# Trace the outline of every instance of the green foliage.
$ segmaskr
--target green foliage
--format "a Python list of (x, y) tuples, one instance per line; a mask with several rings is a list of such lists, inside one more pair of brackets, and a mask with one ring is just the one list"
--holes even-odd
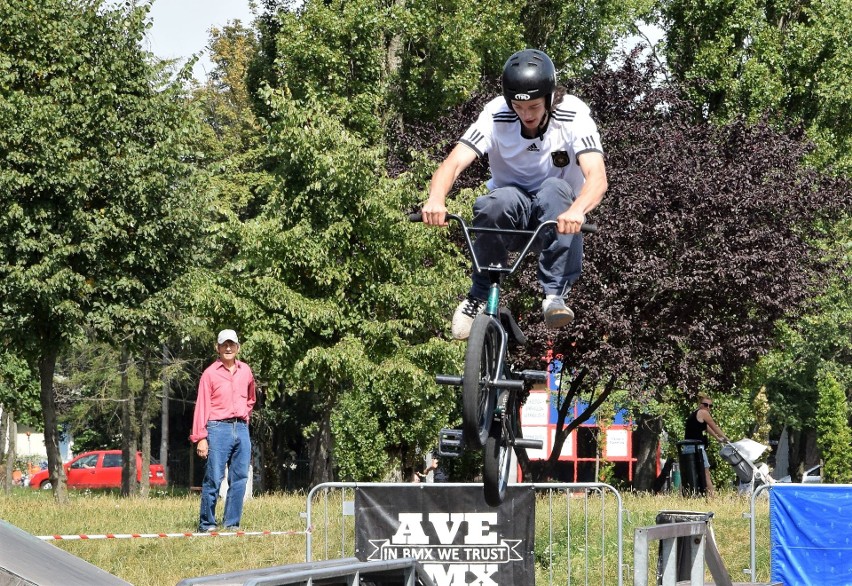
[(766, 113), (778, 124), (785, 125), (801, 123), (808, 129), (808, 135), (819, 147), (812, 160), (822, 165), (836, 164), (839, 171), (848, 174), (852, 167), (852, 121), (848, 114), (852, 101), (852, 56), (849, 50), (848, 24), (852, 19), (852, 4), (846, 0), (793, 0), (781, 2), (770, 0), (731, 1), (662, 0), (662, 14), (667, 34), (666, 53), (668, 62), (679, 79), (704, 82), (694, 96), (707, 105), (711, 114), (725, 120), (744, 114), (755, 121)]
[(824, 482), (837, 483), (849, 483), (852, 479), (852, 463), (849, 459), (849, 449), (852, 444), (852, 429), (848, 426), (849, 412), (846, 394), (835, 376), (829, 371), (822, 371), (818, 377), (817, 386), (819, 396), (816, 417), (817, 440), (821, 450), (823, 459), (822, 477)]
[(0, 409), (13, 412), (16, 423), (35, 427), (39, 427), (38, 374), (21, 358), (8, 350), (0, 353)]
[(486, 0), (482, 2), (468, 2), (456, 0), (442, 0), (438, 2), (415, 0), (394, 5), (391, 33), (397, 41), (388, 57), (398, 63), (398, 68), (391, 70), (392, 103), (409, 121), (432, 119), (449, 108), (467, 101), (478, 86), (483, 75), (493, 76), (499, 74), (507, 57), (524, 45), (522, 25), (525, 4), (503, 0)]
[(274, 29), (266, 31), (274, 35), (273, 42), (277, 44), (275, 59), (271, 66), (274, 72), (270, 84), (295, 100), (315, 100), (323, 104), (323, 111), (346, 120), (349, 128), (365, 136), (377, 137), (381, 132), (381, 107), (386, 102), (387, 80), (385, 45), (387, 41), (389, 12), (386, 5), (372, 0), (358, 0), (351, 2), (334, 0), (327, 2), (308, 1), (301, 5), (296, 11), (278, 11)]
[[(55, 385), (59, 421), (65, 424), (67, 432), (74, 439), (74, 449), (76, 453), (98, 449), (118, 449), (121, 445), (121, 368), (119, 352), (107, 343), (92, 340), (69, 347), (60, 358), (57, 369), (61, 374)], [(127, 367), (128, 384), (132, 395), (136, 395), (143, 385), (138, 364), (131, 360)]]
[[(260, 213), (242, 226), (234, 267), (241, 278), (202, 293), (211, 307), (259, 326), (246, 350), (271, 383), (272, 392), (316, 392), (317, 420), (335, 409), (362, 377), (356, 370), (317, 374), (310, 348), (330, 348), (349, 354), (343, 364), (355, 365), (361, 353), (371, 359), (370, 374), (406, 344), (395, 340), (444, 317), (463, 287), (458, 257), (443, 259), (454, 279), (425, 297), (406, 280), (403, 258), (416, 267), (423, 253), (410, 253), (406, 232), (387, 220), (409, 205), (426, 180), (421, 154), (413, 156), (418, 168), (395, 184), (384, 179), (384, 137), (391, 128), (427, 130), (421, 122), (471, 94), (480, 76), (496, 74), (509, 52), (539, 33), (538, 43), (555, 56), (561, 71), (578, 71), (604, 54), (607, 36), (618, 37), (647, 6), (588, 2), (578, 7), (539, 5), (535, 20), (524, 10), (521, 42), (511, 21), (518, 8), (493, 5), (486, 20), (506, 34), (488, 37), (479, 7), (449, 3), (380, 5), (362, 2), (310, 2), (265, 20), (260, 41), (268, 86), (260, 88), (269, 135), (268, 168), (275, 178), (263, 186)], [(764, 125), (754, 130), (740, 120), (720, 130), (699, 120), (700, 110), (687, 104), (677, 92), (659, 88), (658, 77), (631, 62), (620, 71), (597, 77), (581, 88), (599, 116), (614, 171), (611, 193), (601, 211), (608, 223), (604, 235), (589, 240), (586, 274), (574, 293), (580, 318), (573, 329), (554, 338), (533, 319), (523, 325), (534, 341), (530, 359), (537, 359), (551, 342), (575, 364), (588, 364), (600, 382), (616, 370), (632, 388), (694, 387), (680, 383), (703, 381), (715, 388), (732, 388), (741, 365), (753, 361), (767, 346), (772, 321), (789, 310), (810, 291), (817, 263), (799, 231), (827, 208), (821, 203), (802, 205), (803, 185), (819, 183), (799, 166), (802, 148), (796, 135), (782, 136)], [(401, 319), (411, 307), (401, 305), (414, 290), (416, 299), (435, 304), (428, 320), (410, 324)], [(381, 417), (364, 417), (349, 427), (381, 437)], [(777, 213), (780, 194), (798, 203), (784, 219)], [(460, 134), (442, 119), (439, 128), (454, 130), (432, 144), (452, 143)], [(506, 46), (485, 51), (478, 35)], [(399, 139), (403, 158), (419, 148)], [(418, 344), (442, 332), (433, 328), (411, 343)], [(476, 107), (457, 108), (469, 124)], [(566, 32), (558, 28), (572, 20), (585, 23)], [(398, 440), (388, 455), (411, 448)], [(637, 143), (635, 136), (652, 137), (653, 144)], [(734, 229), (745, 222), (754, 228), (749, 232)], [(803, 194), (815, 199), (831, 189)], [(652, 150), (657, 164), (646, 164)], [(755, 196), (744, 202), (743, 189)], [(580, 46), (583, 58), (571, 57)]]
[(206, 194), (189, 163), (198, 120), (186, 101), (181, 78), (167, 82), (164, 66), (154, 64), (153, 56), (141, 49), (149, 5), (133, 2), (120, 5), (102, 0), (52, 0), (16, 2), (0, 0), (0, 152), (3, 157), (0, 179), (0, 331), (30, 364), (38, 364), (48, 461), (58, 500), (65, 500), (63, 472), (59, 461), (53, 375), (58, 353), (90, 329), (98, 338), (113, 340), (127, 347), (156, 343), (170, 320), (158, 296), (194, 263), (206, 220)]
[[(382, 175), (382, 152), (327, 111), (327, 101), (309, 97), (296, 102), (280, 91), (268, 95), (273, 117), (269, 124), (268, 147), (274, 181), (270, 183), (258, 215), (232, 227), (234, 252), (224, 270), (200, 275), (205, 285), (192, 287), (193, 303), (200, 313), (239, 325), (244, 342), (242, 357), (251, 365), (272, 401), (298, 394), (310, 396), (312, 409), (301, 425), (311, 435), (326, 418), (331, 421), (338, 467), (343, 477), (360, 480), (381, 478), (393, 467), (414, 456), (418, 448), (429, 450), (454, 403), (454, 391), (436, 387), (428, 373), (458, 362), (459, 346), (432, 338), (445, 329), (446, 300), (461, 288), (445, 274), (459, 265), (456, 255), (433, 251), (442, 234), (409, 224), (402, 211), (412, 199), (413, 189), (404, 179), (393, 183)], [(446, 271), (416, 270), (429, 263)]]
[(587, 74), (605, 67), (607, 61), (612, 55), (616, 39), (635, 32), (637, 21), (650, 15), (654, 5), (653, 0), (582, 0), (571, 2), (561, 2), (557, 0), (527, 1), (520, 12), (524, 30), (524, 38), (528, 46), (544, 50), (554, 61), (564, 78)]
[(27, 348), (80, 336), (86, 320), (105, 332), (141, 327), (138, 305), (169, 284), (193, 250), (200, 215), (199, 198), (192, 194), (191, 168), (183, 162), (193, 125), (179, 83), (165, 86), (140, 47), (148, 8), (108, 8), (96, 1), (48, 0), (36, 3), (1, 3), (0, 10), (4, 15), (0, 29), (0, 143), (5, 160), (0, 175), (0, 224), (2, 228), (2, 328)]
[(750, 437), (758, 442), (768, 446), (770, 441), (771, 427), (769, 420), (770, 410), (770, 405), (767, 396), (765, 387), (762, 386), (755, 395), (751, 403), (752, 409), (752, 414), (755, 422)]
[[(650, 12), (651, 1), (614, 2), (610, 0), (587, 0), (577, 3), (520, 3), (503, 0), (487, 0), (475, 3), (446, 0), (431, 2), (420, 0), (390, 3), (365, 0), (346, 2), (337, 0), (325, 2), (308, 1), (293, 10), (279, 7), (260, 18), (262, 55), (253, 65), (251, 76), (254, 89), (262, 86), (261, 78), (274, 88), (285, 88), (295, 100), (310, 95), (325, 101), (329, 111), (337, 111), (350, 127), (366, 133), (382, 132), (397, 121), (392, 117), (399, 113), (407, 123), (435, 119), (439, 114), (468, 100), (480, 84), (482, 77), (497, 77), (510, 53), (530, 45), (548, 51), (564, 75), (572, 75), (605, 62), (617, 39), (630, 30), (637, 18)], [(582, 26), (564, 25), (582, 22)]]
[(747, 385), (756, 391), (764, 386), (771, 406), (770, 421), (778, 434), (785, 425), (798, 430), (813, 428), (819, 398), (817, 381), (821, 370), (826, 369), (833, 373), (842, 388), (849, 389), (852, 385), (852, 290), (849, 277), (849, 221), (837, 223), (829, 238), (826, 255), (835, 263), (846, 268), (846, 273), (831, 281), (823, 294), (811, 300), (800, 316), (778, 323), (775, 348), (750, 372)]

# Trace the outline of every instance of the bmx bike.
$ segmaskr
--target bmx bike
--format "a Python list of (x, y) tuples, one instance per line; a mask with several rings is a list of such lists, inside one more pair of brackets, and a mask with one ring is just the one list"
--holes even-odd
[[(544, 221), (534, 230), (521, 230), (468, 226), (462, 218), (453, 214), (447, 214), (447, 220), (457, 222), (461, 228), (476, 272), (486, 272), (491, 284), (483, 312), (475, 317), (468, 337), (463, 375), (436, 375), (436, 383), (462, 387), (462, 430), (442, 430), (439, 454), (445, 455), (459, 455), (443, 449), (445, 444), (457, 448), (483, 449), (483, 485), (485, 502), (494, 508), (503, 502), (509, 481), (513, 449), (518, 455), (522, 449), (540, 449), (544, 446), (541, 440), (523, 438), (520, 426), (520, 410), (534, 384), (547, 382), (548, 372), (539, 370), (523, 370), (517, 373), (508, 362), (510, 341), (524, 346), (526, 339), (508, 309), (500, 306), (501, 281), (516, 271), (544, 230), (555, 229), (556, 220)], [(485, 233), (524, 238), (526, 242), (509, 266), (481, 266), (474, 250), (471, 236)], [(597, 227), (592, 224), (584, 224), (581, 230), (588, 233), (596, 233)], [(421, 221), (421, 214), (415, 213), (410, 216), (411, 222)]]

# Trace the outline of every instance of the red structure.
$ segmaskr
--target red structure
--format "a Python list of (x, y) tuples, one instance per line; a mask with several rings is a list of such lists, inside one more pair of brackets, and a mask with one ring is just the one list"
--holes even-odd
[[(596, 465), (603, 461), (623, 464), (626, 469), (627, 480), (632, 483), (634, 459), (632, 451), (632, 422), (627, 417), (627, 412), (622, 410), (614, 414), (611, 422), (602, 427), (598, 424), (598, 419), (594, 416), (574, 430), (568, 437), (562, 447), (558, 460), (571, 464), (573, 482), (597, 480), (582, 471), (589, 470), (593, 477)], [(531, 391), (526, 403), (522, 409), (521, 421), (524, 438), (541, 439), (545, 445), (542, 450), (526, 450), (531, 460), (544, 460), (549, 458), (553, 447), (557, 420), (557, 393), (543, 389)], [(566, 424), (577, 417), (585, 407), (584, 403), (574, 403), (566, 420)]]
[[(596, 472), (602, 462), (616, 463), (616, 474), (632, 483), (635, 459), (633, 455), (632, 423), (626, 410), (620, 410), (612, 414), (605, 414), (603, 425), (595, 414), (571, 433), (563, 445), (558, 460), (569, 465), (560, 467), (562, 475), (569, 476), (561, 480), (574, 482), (597, 481)], [(526, 450), (531, 460), (547, 460), (552, 452), (556, 430), (559, 394), (558, 375), (562, 366), (561, 361), (557, 359), (551, 360), (552, 353), (548, 352), (547, 360), (551, 374), (546, 388), (532, 390), (521, 412), (521, 424), (524, 438), (543, 440), (544, 447), (540, 450)], [(570, 408), (565, 424), (573, 420), (586, 409), (587, 403), (575, 402)]]

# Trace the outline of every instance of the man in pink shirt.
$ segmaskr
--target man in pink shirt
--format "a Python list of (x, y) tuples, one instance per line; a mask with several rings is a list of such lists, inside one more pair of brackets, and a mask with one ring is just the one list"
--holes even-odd
[(211, 532), (217, 530), (215, 511), (219, 490), (228, 466), (228, 486), (223, 521), (224, 528), (239, 529), (251, 457), (251, 443), (248, 430), (248, 423), (256, 398), (254, 376), (248, 365), (236, 358), (240, 348), (236, 331), (229, 329), (219, 332), (215, 348), (219, 358), (205, 370), (200, 379), (190, 440), (195, 443), (198, 456), (207, 460), (201, 496), (199, 532)]

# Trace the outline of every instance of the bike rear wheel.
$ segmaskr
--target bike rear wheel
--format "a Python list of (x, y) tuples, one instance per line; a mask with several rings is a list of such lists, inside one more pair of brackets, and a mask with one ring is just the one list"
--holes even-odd
[(494, 421), (490, 430), (483, 453), (483, 479), (484, 497), (487, 504), (493, 507), (499, 506), (504, 500), (510, 472), (512, 450), (508, 433), (504, 430), (503, 421)]
[(496, 401), (497, 389), (491, 384), (499, 375), (497, 369), (499, 361), (500, 339), (498, 326), (488, 315), (480, 314), (475, 319), (472, 325), (466, 351), (464, 372), (462, 384), (463, 392), (463, 428), (465, 441), (470, 448), (477, 449), (482, 448), (489, 436)]

